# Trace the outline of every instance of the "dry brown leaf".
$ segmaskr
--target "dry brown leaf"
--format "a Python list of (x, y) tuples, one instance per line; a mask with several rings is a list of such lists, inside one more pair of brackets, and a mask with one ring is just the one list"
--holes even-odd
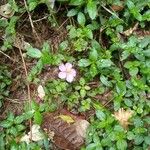
[(140, 39), (142, 39), (146, 36), (150, 36), (150, 31), (146, 30), (136, 30), (135, 32), (134, 30), (134, 35), (135, 35)]
[(118, 120), (121, 125), (126, 129), (130, 123), (129, 124), (129, 120), (132, 116), (133, 112), (134, 111), (128, 110), (125, 111), (122, 107), (120, 110), (119, 108), (119, 111), (114, 113), (114, 115), (113, 115), (116, 119), (117, 120)]
[(137, 28), (138, 27), (138, 23), (137, 23), (134, 25), (135, 26), (127, 30), (122, 33), (123, 34), (126, 36), (130, 36)]
[(120, 11), (124, 9), (124, 6), (122, 4), (121, 6), (117, 5), (113, 5), (111, 6), (112, 10), (116, 11)]
[[(54, 132), (54, 134), (53, 141), (58, 148), (66, 150), (66, 149), (71, 150), (76, 150), (80, 149), (80, 148), (84, 143), (84, 139), (86, 132), (86, 130), (89, 124), (86, 120), (79, 119), (75, 119), (75, 122), (73, 123), (67, 123), (66, 120), (65, 120), (61, 118), (59, 113), (48, 113), (50, 114), (45, 114), (44, 119), (42, 126), (43, 130), (48, 134), (49, 137), (49, 133)], [(66, 116), (66, 114), (61, 114), (61, 116)], [(72, 119), (72, 116), (71, 117)]]

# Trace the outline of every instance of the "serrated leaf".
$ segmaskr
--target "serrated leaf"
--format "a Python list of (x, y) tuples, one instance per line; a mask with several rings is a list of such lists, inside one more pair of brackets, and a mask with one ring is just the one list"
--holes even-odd
[(97, 6), (96, 1), (89, 0), (87, 4), (87, 11), (89, 15), (92, 20), (96, 18), (97, 12)]
[(86, 21), (85, 16), (82, 12), (79, 12), (77, 18), (78, 23), (82, 26), (84, 26)]

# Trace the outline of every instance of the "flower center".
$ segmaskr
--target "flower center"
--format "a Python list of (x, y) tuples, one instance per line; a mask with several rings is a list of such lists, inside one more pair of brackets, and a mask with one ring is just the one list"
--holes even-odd
[(72, 68), (71, 70), (71, 68), (67, 68), (66, 71), (67, 73), (71, 73)]

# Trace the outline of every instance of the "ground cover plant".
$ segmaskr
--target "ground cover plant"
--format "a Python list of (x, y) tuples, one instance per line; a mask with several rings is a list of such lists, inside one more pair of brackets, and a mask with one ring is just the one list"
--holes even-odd
[(2, 0), (0, 3), (0, 108), (0, 150), (59, 150), (63, 149), (78, 150), (150, 150), (150, 44), (150, 0), (55, 0)]

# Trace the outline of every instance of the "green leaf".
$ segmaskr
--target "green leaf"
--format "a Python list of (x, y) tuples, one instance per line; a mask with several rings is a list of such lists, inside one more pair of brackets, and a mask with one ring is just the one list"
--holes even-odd
[(134, 64), (130, 61), (127, 61), (124, 65), (125, 68), (130, 69), (133, 65)]
[(146, 57), (150, 57), (150, 49), (146, 49), (148, 50), (144, 50), (143, 52)]
[(41, 125), (43, 117), (42, 119), (42, 117), (41, 113), (38, 111), (37, 110), (34, 114), (34, 122), (37, 124)]
[(96, 117), (102, 121), (106, 119), (106, 116), (104, 112), (99, 110), (97, 110), (96, 113)]
[(127, 134), (127, 139), (129, 140), (133, 140), (135, 137), (134, 133), (130, 131), (128, 131)]
[(112, 83), (109, 81), (108, 80), (104, 75), (101, 75), (100, 78), (101, 82), (106, 86), (108, 87), (112, 87)]
[(69, 44), (67, 40), (65, 42), (64, 40), (61, 44), (60, 42), (59, 48), (62, 52), (63, 51), (67, 49)]
[(35, 9), (38, 4), (38, 2), (34, 1), (33, 1), (29, 3), (29, 11), (31, 11)]
[(71, 0), (69, 4), (71, 5), (78, 6), (83, 4), (85, 2), (82, 0)]
[(139, 69), (137, 67), (133, 67), (129, 69), (129, 74), (132, 76), (136, 76), (138, 73)]
[(112, 65), (112, 61), (109, 59), (101, 59), (98, 63), (98, 67), (102, 68), (106, 68), (111, 66)]
[(124, 102), (126, 105), (126, 106), (131, 107), (133, 104), (132, 100), (128, 99), (125, 99)]
[(145, 138), (144, 136), (144, 140), (147, 145), (150, 145), (150, 136), (146, 136)]
[(116, 144), (117, 144), (117, 146), (118, 150), (126, 150), (127, 146), (127, 142), (124, 140), (118, 140)]
[(79, 82), (81, 86), (84, 86), (86, 82), (84, 78), (80, 78), (80, 81)]
[(70, 9), (72, 10), (68, 11), (67, 16), (70, 17), (74, 16), (78, 13), (77, 9)]
[(139, 21), (143, 20), (142, 19), (142, 15), (138, 12), (140, 11), (131, 0), (128, 0), (127, 3), (127, 5), (132, 15)]
[(82, 67), (86, 67), (90, 65), (92, 63), (87, 59), (80, 59), (78, 63), (78, 66)]
[(96, 65), (94, 64), (92, 64), (90, 68), (90, 73), (92, 77), (96, 77), (94, 76), (97, 75), (98, 71)]
[(90, 39), (93, 39), (93, 34), (92, 30), (88, 28), (84, 28), (83, 30), (86, 37)]
[(87, 4), (87, 11), (89, 15), (92, 20), (96, 18), (97, 12), (97, 6), (96, 1), (89, 0)]
[(17, 136), (18, 132), (16, 128), (12, 126), (9, 130), (10, 134), (11, 134), (15, 136)]
[(89, 144), (86, 148), (86, 150), (95, 150), (97, 145), (96, 143), (93, 143)]
[(79, 12), (77, 18), (78, 23), (82, 26), (84, 26), (86, 21), (85, 16), (82, 12)]
[(21, 124), (24, 120), (24, 116), (22, 114), (21, 116), (17, 116), (14, 121), (15, 124)]
[(27, 50), (27, 55), (33, 58), (40, 58), (42, 55), (41, 51), (35, 48), (29, 47)]
[(5, 142), (7, 141), (3, 140), (6, 138), (4, 138), (5, 136), (6, 135), (1, 133), (0, 138), (0, 149), (2, 150), (6, 150), (5, 147)]
[(89, 55), (89, 59), (94, 62), (97, 60), (98, 56), (97, 50), (94, 48), (92, 49), (91, 50), (91, 51)]
[(24, 125), (20, 124), (21, 125), (16, 125), (16, 128), (18, 132), (23, 131), (26, 127)]
[(117, 81), (116, 87), (117, 93), (123, 95), (127, 94), (126, 93), (126, 86), (125, 82), (121, 81), (119, 81), (118, 83)]
[(100, 50), (101, 48), (100, 43), (99, 45), (99, 41), (98, 43), (97, 41), (93, 39), (91, 42), (93, 48), (97, 50)]
[(137, 137), (136, 135), (134, 139), (135, 145), (140, 145), (144, 140), (143, 136), (139, 135), (137, 135)]
[(34, 113), (34, 111), (32, 110), (30, 111), (28, 111), (23, 114), (23, 115), (25, 119), (26, 120), (31, 119), (33, 117)]
[(13, 122), (7, 121), (9, 120), (5, 120), (0, 122), (0, 126), (4, 128), (8, 128), (12, 126)]
[(81, 89), (80, 92), (81, 97), (84, 98), (86, 95), (86, 90), (85, 89)]
[(11, 112), (9, 112), (8, 115), (7, 120), (11, 122), (13, 122), (15, 117), (14, 118), (14, 114)]

